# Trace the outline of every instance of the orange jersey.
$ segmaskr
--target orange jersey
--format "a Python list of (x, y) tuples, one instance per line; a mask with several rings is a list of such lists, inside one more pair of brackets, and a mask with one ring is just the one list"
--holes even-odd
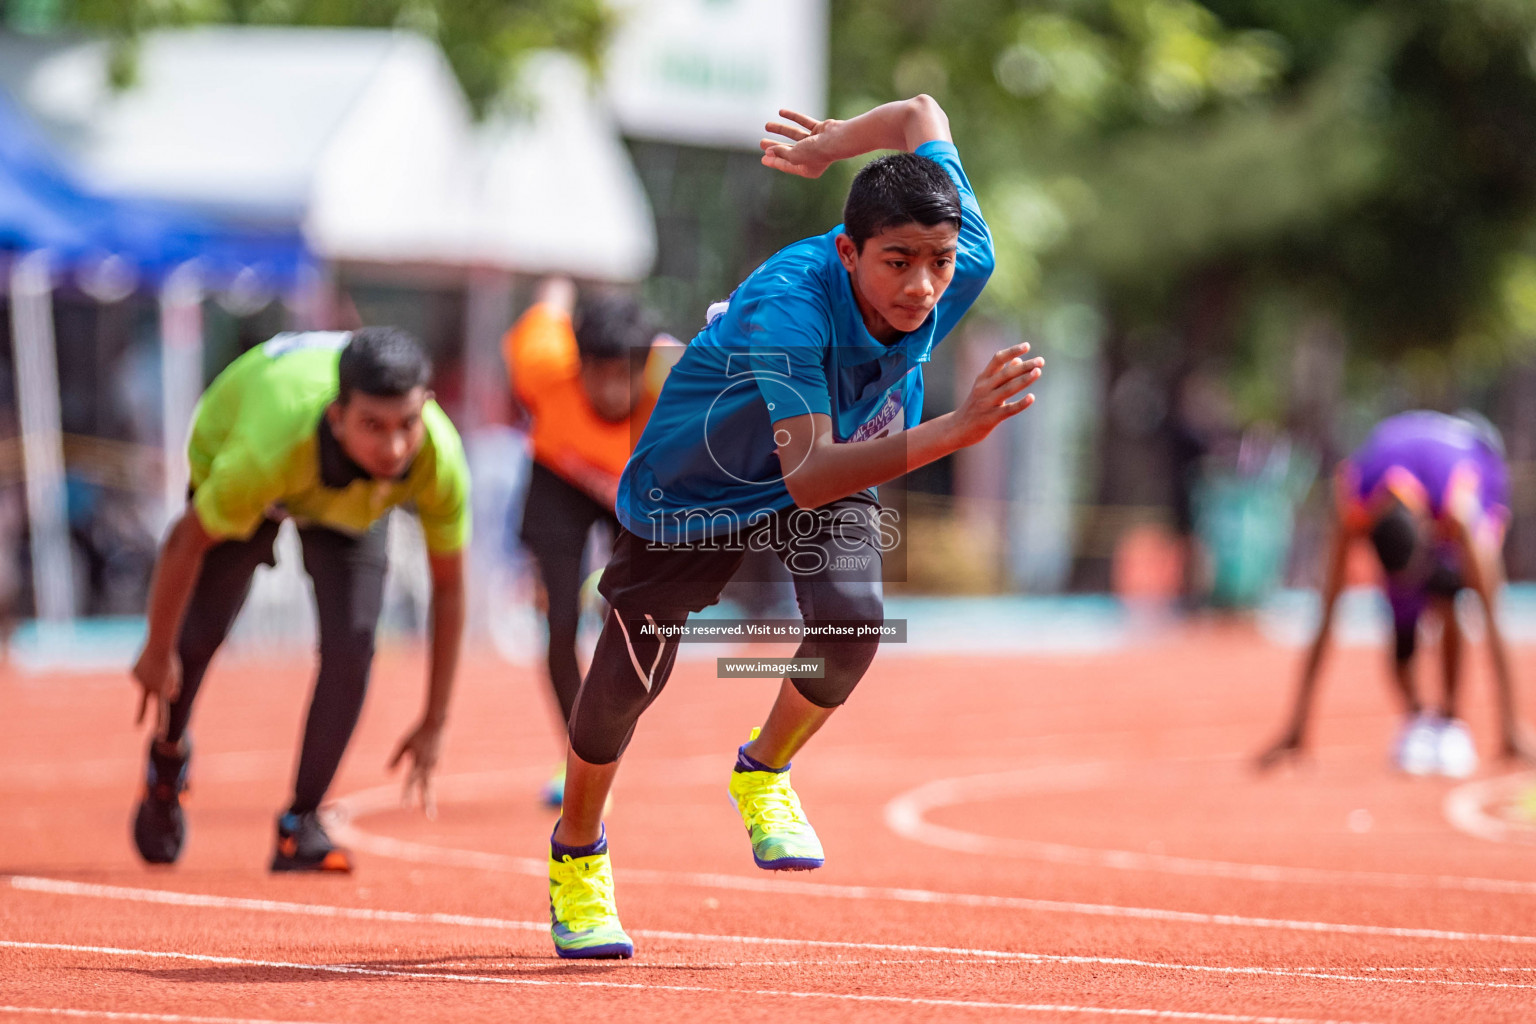
[(503, 349), (515, 393), (531, 414), (534, 458), (567, 481), (611, 505), (626, 462), (659, 392), (658, 375), (652, 372), (655, 358), (648, 363), (643, 392), (630, 416), (618, 421), (605, 420), (593, 409), (581, 380), (579, 351), (569, 315), (552, 305), (534, 304), (517, 321), (504, 338)]

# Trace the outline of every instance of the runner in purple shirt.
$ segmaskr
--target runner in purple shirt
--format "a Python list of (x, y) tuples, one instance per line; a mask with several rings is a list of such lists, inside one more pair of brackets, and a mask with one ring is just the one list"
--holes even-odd
[[(1475, 592), (1482, 607), (1498, 691), (1504, 756), (1532, 756), (1516, 720), (1508, 653), (1496, 616), (1496, 599), (1503, 581), (1502, 546), (1509, 520), (1508, 475), (1498, 431), (1479, 417), (1416, 411), (1394, 416), (1380, 423), (1364, 444), (1340, 465), (1335, 480), (1338, 513), (1323, 593), (1322, 619), (1306, 660), (1289, 726), (1283, 736), (1259, 758), (1266, 768), (1302, 749), (1321, 659), (1330, 641), (1337, 598), (1344, 587), (1346, 555), (1353, 540), (1369, 538), (1380, 561), (1394, 625), (1394, 679), (1404, 700), (1407, 718), (1394, 747), (1394, 763), (1408, 773), (1466, 777), (1476, 769), (1477, 757), (1468, 729), (1457, 713), (1463, 637), (1455, 611), (1455, 595), (1464, 588)], [(1441, 621), (1445, 700), (1437, 710), (1419, 700), (1414, 668), (1419, 620), (1427, 610)]]

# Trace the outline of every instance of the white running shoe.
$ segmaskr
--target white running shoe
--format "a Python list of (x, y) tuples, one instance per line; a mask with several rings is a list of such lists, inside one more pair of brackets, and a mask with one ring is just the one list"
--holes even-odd
[(1396, 767), (1407, 774), (1420, 776), (1432, 774), (1439, 770), (1439, 747), (1440, 719), (1430, 712), (1422, 712), (1408, 718), (1404, 723), (1395, 742), (1393, 750), (1393, 760)]
[(1459, 779), (1469, 778), (1478, 768), (1478, 756), (1469, 730), (1465, 722), (1459, 719), (1445, 719), (1440, 722), (1437, 734), (1436, 753), (1439, 773), (1444, 776)]

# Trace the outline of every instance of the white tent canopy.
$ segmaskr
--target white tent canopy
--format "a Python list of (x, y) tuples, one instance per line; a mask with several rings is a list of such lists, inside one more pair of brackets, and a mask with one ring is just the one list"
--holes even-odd
[(493, 118), (478, 139), (479, 151), (474, 162), (481, 178), (469, 193), (478, 197), (473, 215), (483, 221), (487, 262), (528, 271), (570, 271), (578, 265), (588, 269), (582, 276), (611, 280), (636, 280), (648, 274), (655, 256), (656, 238), (649, 202), (614, 123), (596, 99), (586, 71), (569, 56), (545, 52), (526, 62), (523, 78), (535, 107), (525, 119), (507, 113)]
[(496, 115), (477, 125), (441, 51), (420, 36), (384, 30), (248, 28), (202, 28), (151, 32), (142, 40), (137, 84), (115, 93), (107, 83), (107, 47), (99, 41), (54, 44), (11, 85), (27, 108), (65, 141), (87, 182), (104, 191), (158, 196), (302, 223), (315, 250), (329, 260), (486, 267), (521, 272), (559, 271), (590, 278), (633, 281), (647, 274), (655, 254), (655, 231), (648, 203), (615, 126), (577, 63), (552, 53), (529, 60), (523, 93), (534, 100), (531, 116)]

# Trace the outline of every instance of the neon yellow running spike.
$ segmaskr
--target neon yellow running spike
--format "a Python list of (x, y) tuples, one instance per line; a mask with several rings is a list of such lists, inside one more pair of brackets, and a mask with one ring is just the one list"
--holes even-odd
[[(806, 817), (798, 797), (790, 785), (790, 771), (742, 771), (739, 766), (731, 774), (729, 791), (750, 837), (757, 866), (766, 870), (810, 870), (824, 866), (824, 851), (815, 832)], [(748, 742), (756, 739), (760, 730), (754, 727)]]
[(611, 865), (607, 851), (589, 856), (574, 858), (567, 854), (557, 861), (552, 854), (549, 867), (551, 932), (558, 956), (566, 958), (612, 959), (633, 957), (633, 942), (623, 930), (617, 914)]

